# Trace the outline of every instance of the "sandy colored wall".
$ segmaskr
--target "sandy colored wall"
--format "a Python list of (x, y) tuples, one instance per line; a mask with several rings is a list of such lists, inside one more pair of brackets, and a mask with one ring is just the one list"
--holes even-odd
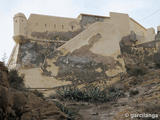
[(134, 31), (138, 37), (138, 38), (141, 44), (142, 43), (147, 42), (155, 40), (155, 32), (154, 28), (145, 29), (147, 28), (145, 28), (133, 19), (131, 17), (130, 19), (130, 31)]
[[(71, 52), (73, 52), (75, 50), (80, 48), (80, 47), (85, 45), (88, 44), (88, 40), (94, 35), (98, 33), (102, 33), (103, 37), (103, 39), (98, 41), (101, 41), (94, 44), (97, 46), (92, 46), (94, 47), (90, 50), (96, 53), (99, 54), (106, 56), (114, 54), (116, 48), (117, 49), (119, 50), (119, 42), (121, 38), (121, 33), (117, 30), (116, 26), (110, 23), (104, 22), (98, 22), (96, 23), (95, 23), (89, 27), (84, 31), (74, 38), (59, 48), (57, 49), (65, 49)], [(100, 51), (96, 49), (100, 49), (102, 51)], [(106, 29), (109, 28), (111, 29)], [(109, 50), (106, 50), (107, 49)]]
[(28, 36), (31, 37), (31, 33), (34, 32), (62, 32), (75, 31), (81, 28), (79, 24), (79, 20), (70, 18), (55, 17), (51, 16), (39, 15), (35, 14), (31, 14), (28, 20)]
[(129, 26), (130, 28), (129, 23), (129, 18), (128, 14), (124, 14), (111, 12), (110, 14), (111, 20), (111, 21), (117, 28), (121, 33), (121, 37), (126, 36), (130, 33), (130, 31), (129, 28), (130, 30)]
[[(69, 37), (61, 47), (57, 46), (55, 43), (51, 43), (50, 47), (45, 43), (37, 42), (38, 38), (34, 42), (29, 41), (16, 46), (14, 50), (9, 64), (11, 69), (17, 62), (17, 56), (20, 63), (18, 64), (25, 65), (23, 70), (23, 65), (21, 68), (20, 72), (25, 75), (25, 83), (27, 87), (35, 88), (36, 87), (41, 88), (46, 87), (50, 88), (70, 84), (70, 82), (63, 82), (58, 80), (53, 77), (64, 77), (59, 75), (68, 71), (72, 71), (80, 70), (79, 73), (81, 73), (83, 80), (83, 76), (88, 77), (85, 73), (89, 73), (92, 77), (97, 74), (101, 76), (107, 75), (111, 77), (125, 71), (124, 61), (120, 56), (120, 48), (119, 43), (122, 37), (127, 36), (133, 30), (140, 36), (146, 37), (148, 34), (148, 40), (153, 34), (153, 30), (151, 29), (146, 30), (143, 26), (139, 25), (136, 21), (130, 19), (127, 14), (114, 13), (112, 12), (109, 17), (100, 18), (92, 17), (88, 16), (75, 19), (70, 18), (54, 17), (50, 16), (42, 15), (31, 14), (31, 15), (25, 24), (22, 23), (22, 19), (18, 19), (20, 24), (15, 24), (15, 35), (27, 32), (26, 33), (28, 37), (32, 38), (32, 33), (35, 32), (42, 34), (43, 33), (45, 34), (59, 32), (62, 37), (62, 32), (71, 35), (76, 31), (80, 29), (86, 25), (83, 30), (76, 32), (75, 36)], [(45, 55), (49, 52), (45, 50), (53, 51), (49, 54), (49, 57), (45, 59)], [(83, 66), (87, 66), (85, 65), (89, 65), (89, 69), (85, 68), (86, 72), (80, 72), (84, 70)], [(97, 70), (103, 71), (98, 73)], [(27, 30), (23, 29), (27, 27)], [(90, 64), (91, 63), (97, 63), (95, 64)], [(59, 40), (64, 40), (63, 38)], [(43, 37), (46, 39), (46, 36)], [(52, 52), (55, 51), (55, 54)], [(98, 63), (102, 63), (102, 65)], [(96, 68), (95, 70), (92, 68)], [(43, 64), (46, 63), (46, 65)]]
[(14, 47), (14, 48), (11, 55), (8, 63), (8, 67), (11, 69), (16, 68), (17, 63), (17, 59), (19, 50), (19, 44), (16, 44)]
[(15, 16), (13, 20), (14, 20), (14, 35), (16, 36), (17, 35), (21, 35), (26, 36), (27, 32), (27, 20), (25, 16)]
[(145, 42), (147, 42), (155, 40), (155, 32), (154, 28), (150, 28), (148, 29), (147, 30), (147, 31), (145, 35)]
[[(27, 21), (25, 17), (23, 14), (19, 14), (22, 15), (15, 18), (14, 19), (14, 35), (26, 35), (27, 33), (27, 37), (32, 38), (36, 36), (32, 35), (36, 33), (38, 34), (42, 34), (46, 36), (48, 36), (45, 34), (49, 34), (60, 33), (60, 34), (70, 32), (77, 32), (76, 34), (81, 32), (82, 31), (82, 27), (86, 28), (86, 26), (90, 26), (92, 24), (96, 22), (112, 22), (117, 28), (121, 33), (121, 37), (126, 36), (131, 32), (129, 31), (135, 31), (136, 34), (140, 36), (144, 36), (148, 39), (152, 39), (154, 37), (148, 37), (152, 34), (151, 30), (147, 30), (137, 22), (128, 16), (128, 14), (126, 14), (111, 12), (110, 15), (110, 17), (103, 16), (99, 16), (83, 14), (79, 15), (78, 18), (74, 19), (75, 18), (68, 18), (51, 16), (35, 14), (31, 14), (28, 20)], [(144, 41), (146, 40), (141, 40)]]
[(139, 43), (142, 43), (146, 41), (145, 38), (145, 37), (147, 34), (147, 29), (145, 28), (133, 19), (131, 17), (129, 20), (130, 31), (134, 31), (135, 32)]
[(129, 19), (130, 31), (133, 31), (137, 34), (141, 36), (144, 36), (146, 34), (147, 30), (148, 29), (146, 29), (134, 20), (131, 18)]
[[(90, 26), (84, 31), (74, 38), (69, 41), (65, 44), (59, 48), (58, 49), (58, 50), (63, 51), (63, 50), (72, 53), (77, 50), (82, 50), (83, 52), (83, 47), (87, 45), (90, 46), (89, 51), (94, 54), (98, 56), (104, 56), (108, 57), (109, 56), (115, 60), (119, 61), (122, 65), (122, 68), (116, 68), (117, 66), (114, 68), (116, 69), (111, 69), (107, 71), (107, 74), (112, 76), (123, 71), (124, 71), (123, 60), (119, 59), (117, 59), (117, 57), (120, 53), (119, 41), (121, 40), (121, 34), (120, 32), (114, 24), (105, 22), (96, 22)], [(99, 33), (101, 37), (98, 39), (96, 39), (96, 41), (91, 47), (90, 44), (90, 40), (94, 38), (94, 36), (98, 35)], [(108, 62), (107, 64), (110, 64), (111, 61), (108, 58), (108, 61), (106, 60), (101, 60), (97, 59), (97, 61), (102, 62)], [(86, 50), (86, 53), (82, 53), (85, 54), (88, 52)], [(89, 54), (88, 57), (90, 57)], [(96, 59), (96, 58), (97, 57), (93, 58)]]
[(24, 80), (26, 87), (31, 88), (52, 88), (56, 87), (70, 84), (71, 82), (64, 81), (58, 80), (52, 77), (45, 76), (41, 74), (41, 69), (39, 68), (33, 68), (29, 69), (23, 69), (19, 70), (20, 72), (20, 74), (25, 74)]

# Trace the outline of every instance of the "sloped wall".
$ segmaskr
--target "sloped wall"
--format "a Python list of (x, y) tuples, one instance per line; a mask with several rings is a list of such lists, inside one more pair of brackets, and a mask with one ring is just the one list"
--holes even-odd
[[(89, 82), (100, 79), (104, 79), (104, 80), (108, 77), (112, 77), (117, 75), (125, 71), (123, 59), (121, 59), (120, 55), (120, 51), (119, 42), (121, 39), (121, 34), (113, 24), (104, 22), (98, 22), (93, 24), (84, 31), (60, 47), (59, 47), (57, 51), (56, 50), (57, 55), (52, 55), (48, 58), (46, 59), (45, 64), (43, 68), (44, 74), (50, 73), (50, 76), (55, 76), (59, 78), (59, 79), (72, 81), (74, 83)], [(57, 72), (51, 72), (55, 70), (56, 68)]]

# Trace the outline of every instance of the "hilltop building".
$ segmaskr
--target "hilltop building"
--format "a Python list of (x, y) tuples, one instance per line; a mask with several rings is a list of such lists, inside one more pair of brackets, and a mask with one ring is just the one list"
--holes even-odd
[[(111, 12), (109, 16), (102, 16), (85, 14), (81, 14), (76, 18), (68, 18), (35, 14), (31, 14), (27, 20), (26, 16), (22, 12), (15, 15), (13, 19), (14, 27), (14, 32), (13, 39), (15, 40), (16, 44), (12, 52), (8, 65), (10, 69), (16, 68), (23, 74), (25, 74), (26, 86), (33, 88), (40, 87), (53, 87), (54, 85), (53, 78), (50, 77), (59, 75), (61, 67), (54, 63), (59, 60), (58, 56), (74, 56), (61, 61), (68, 65), (70, 61), (74, 62), (75, 66), (82, 67), (76, 64), (85, 64), (94, 62), (98, 64), (103, 62), (103, 65), (107, 66), (106, 70), (100, 67), (97, 67), (94, 72), (101, 71), (108, 76), (114, 76), (124, 71), (125, 71), (124, 62), (120, 55), (120, 48), (119, 43), (122, 37), (126, 36), (132, 33), (136, 35), (134, 39), (138, 40), (136, 44), (140, 44), (148, 42), (155, 40), (155, 30), (152, 28), (147, 29), (141, 25), (127, 14), (117, 13)], [(160, 27), (158, 27), (158, 31), (160, 31)], [(58, 80), (54, 78), (55, 82)], [(44, 79), (48, 79), (45, 82)]]

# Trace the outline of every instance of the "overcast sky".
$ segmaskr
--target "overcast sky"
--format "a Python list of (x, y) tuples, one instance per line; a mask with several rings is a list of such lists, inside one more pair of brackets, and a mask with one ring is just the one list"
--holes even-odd
[(8, 59), (15, 44), (12, 38), (13, 34), (13, 16), (18, 12), (23, 12), (26, 16), (27, 17), (32, 13), (44, 14), (49, 15), (57, 16), (70, 17), (76, 17), (81, 13), (93, 14), (100, 15), (108, 16), (110, 11), (115, 12), (128, 13), (130, 17), (134, 18), (137, 21), (147, 28), (152, 27), (156, 28), (160, 23), (160, 0), (0, 0), (0, 61), (4, 53), (8, 53), (7, 54)]

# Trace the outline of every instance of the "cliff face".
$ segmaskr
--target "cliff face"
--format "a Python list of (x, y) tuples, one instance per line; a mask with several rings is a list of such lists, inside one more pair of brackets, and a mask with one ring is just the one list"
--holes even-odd
[(38, 97), (34, 94), (28, 91), (19, 91), (10, 87), (8, 81), (8, 71), (6, 67), (4, 67), (3, 63), (0, 62), (0, 120), (18, 120), (16, 119), (23, 120), (52, 120), (50, 119), (59, 120), (64, 120), (68, 118), (62, 113), (59, 110), (56, 106), (56, 105), (51, 102), (48, 102), (39, 97)]

